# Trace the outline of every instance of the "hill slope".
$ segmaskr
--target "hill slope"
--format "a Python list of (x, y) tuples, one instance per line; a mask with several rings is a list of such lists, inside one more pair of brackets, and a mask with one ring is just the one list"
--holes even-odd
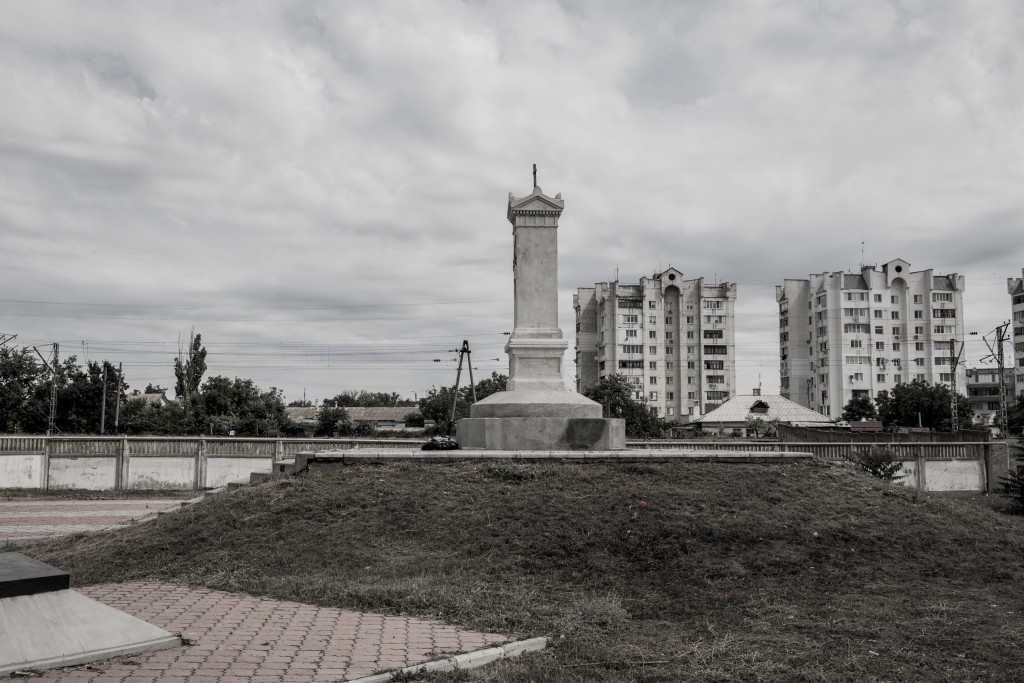
[(69, 571), (78, 584), (146, 578), (166, 579), (334, 606), (436, 617), (471, 627), (523, 635), (553, 635), (555, 647), (543, 654), (468, 673), (434, 677), (429, 680), (671, 680), (900, 681), (1024, 680), (1019, 643), (1024, 642), (1024, 525), (1021, 520), (888, 485), (843, 468), (813, 465), (615, 464), (507, 464), (465, 463), (332, 466), (209, 499), (189, 510), (126, 531), (51, 541), (25, 551)]

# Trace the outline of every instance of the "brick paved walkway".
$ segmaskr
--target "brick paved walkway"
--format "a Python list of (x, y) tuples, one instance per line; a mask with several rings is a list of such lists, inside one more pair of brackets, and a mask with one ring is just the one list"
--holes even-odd
[(502, 635), (465, 631), (439, 622), (403, 617), (393, 617), (328, 608), (156, 582), (138, 582), (84, 587), (78, 591), (176, 634), (180, 632), (194, 641), (193, 645), (50, 672), (32, 680), (45, 681), (107, 683), (244, 683), (322, 683), (351, 680), (383, 670), (415, 665), (444, 654), (471, 651), (508, 640)]
[(0, 546), (6, 540), (52, 536), (100, 530), (137, 521), (164, 511), (180, 508), (183, 501), (171, 499), (123, 499), (119, 500), (34, 500), (0, 501)]

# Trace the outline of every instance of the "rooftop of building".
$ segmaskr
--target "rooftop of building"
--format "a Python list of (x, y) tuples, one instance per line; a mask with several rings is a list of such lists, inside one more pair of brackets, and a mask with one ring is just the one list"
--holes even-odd
[(832, 423), (831, 419), (778, 395), (764, 395), (750, 394), (731, 397), (714, 410), (695, 420), (695, 423), (715, 424), (720, 423), (742, 423), (749, 417), (773, 420), (795, 425), (816, 425)]

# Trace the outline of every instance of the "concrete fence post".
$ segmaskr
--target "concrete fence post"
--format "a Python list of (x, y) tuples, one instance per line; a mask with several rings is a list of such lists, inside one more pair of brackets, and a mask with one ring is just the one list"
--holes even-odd
[(200, 439), (197, 447), (196, 456), (196, 466), (195, 470), (196, 474), (195, 485), (196, 490), (202, 490), (206, 488), (208, 463), (207, 443), (205, 439)]
[(41, 490), (49, 490), (50, 468), (50, 456), (51, 454), (50, 437), (42, 437), (43, 441), (41, 473)]
[(128, 449), (127, 438), (122, 438), (115, 453), (115, 468), (114, 491), (120, 491), (125, 488), (124, 469), (124, 463)]
[(917, 449), (918, 453), (916, 458), (917, 472), (917, 483), (919, 491), (925, 491), (927, 486), (927, 475), (926, 471), (927, 463), (924, 445), (919, 445)]

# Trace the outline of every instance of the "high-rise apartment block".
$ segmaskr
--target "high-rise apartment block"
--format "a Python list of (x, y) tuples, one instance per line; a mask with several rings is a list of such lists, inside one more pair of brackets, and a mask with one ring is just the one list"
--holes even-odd
[(953, 385), (963, 392), (966, 377), (964, 365), (953, 360), (963, 340), (963, 295), (965, 283), (963, 275), (935, 275), (932, 270), (911, 272), (908, 262), (897, 259), (878, 267), (866, 266), (858, 273), (835, 272), (810, 275), (809, 280), (789, 279), (775, 289), (779, 307), (781, 396), (837, 419), (848, 401), (855, 397), (874, 398), (879, 391), (916, 380)]
[(1011, 297), (1012, 312), (1013, 344), (1013, 366), (1015, 370), (1015, 391), (1016, 395), (1024, 394), (1024, 269), (1022, 269), (1022, 278), (1007, 278), (1008, 291)]
[(671, 268), (634, 284), (624, 284), (617, 281), (598, 283), (592, 288), (580, 288), (574, 298), (576, 317), (576, 387), (581, 393), (603, 378), (615, 374), (624, 375), (633, 387), (634, 398), (645, 401), (660, 416), (672, 421), (689, 421), (717, 407), (735, 392), (736, 368), (734, 309), (737, 288), (734, 283), (708, 284), (703, 278), (684, 280), (681, 271)]

